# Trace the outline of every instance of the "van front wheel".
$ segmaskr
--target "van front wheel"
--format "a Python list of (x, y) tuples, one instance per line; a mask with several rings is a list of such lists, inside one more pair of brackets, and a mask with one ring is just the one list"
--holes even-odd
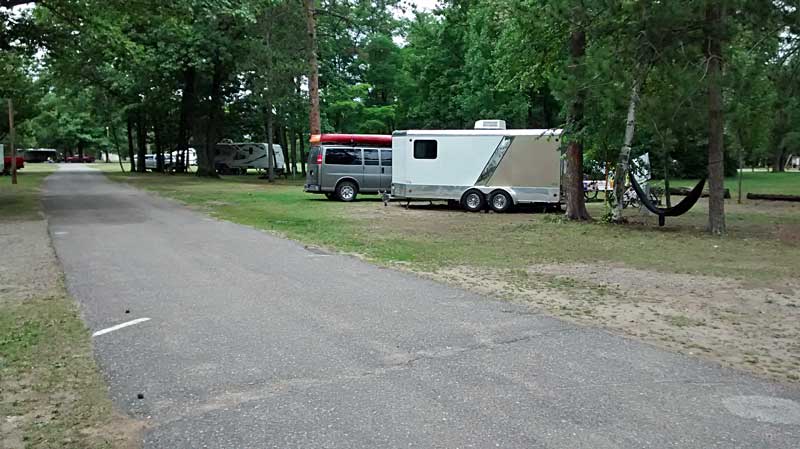
[(339, 200), (346, 202), (350, 202), (354, 201), (357, 195), (358, 188), (354, 182), (348, 181), (344, 181), (339, 183), (336, 189), (336, 195)]
[(485, 208), (485, 198), (483, 193), (478, 190), (468, 190), (462, 197), (461, 204), (464, 210), (471, 212), (478, 212)]

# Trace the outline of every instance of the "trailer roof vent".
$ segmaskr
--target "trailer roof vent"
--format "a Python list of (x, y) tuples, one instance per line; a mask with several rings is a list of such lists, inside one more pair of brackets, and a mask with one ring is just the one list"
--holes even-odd
[(477, 120), (474, 129), (479, 130), (506, 130), (506, 122), (503, 120)]

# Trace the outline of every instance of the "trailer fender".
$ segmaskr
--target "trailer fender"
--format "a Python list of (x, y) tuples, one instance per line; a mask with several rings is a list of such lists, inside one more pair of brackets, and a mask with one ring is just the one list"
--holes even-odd
[(503, 191), (511, 197), (513, 205), (519, 204), (518, 194), (514, 190), (513, 188), (509, 187), (496, 187), (479, 187), (479, 189), (485, 195), (488, 200), (492, 193), (499, 191)]

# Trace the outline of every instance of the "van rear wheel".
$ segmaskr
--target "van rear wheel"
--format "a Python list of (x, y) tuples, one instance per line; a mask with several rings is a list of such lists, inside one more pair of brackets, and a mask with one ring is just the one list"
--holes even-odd
[(357, 195), (358, 189), (357, 185), (350, 181), (343, 181), (337, 185), (336, 191), (336, 195), (339, 200), (346, 202), (350, 202), (354, 201)]
[(492, 193), (489, 199), (489, 205), (492, 210), (498, 213), (502, 213), (507, 211), (513, 206), (513, 202), (509, 194), (504, 191), (500, 190)]
[(462, 197), (461, 201), (461, 205), (463, 209), (469, 212), (478, 212), (485, 208), (485, 198), (483, 193), (478, 190), (473, 189), (466, 192)]

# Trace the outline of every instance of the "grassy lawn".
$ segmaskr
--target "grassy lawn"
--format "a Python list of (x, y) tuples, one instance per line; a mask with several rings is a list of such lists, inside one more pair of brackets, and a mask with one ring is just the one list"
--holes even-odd
[(18, 183), (15, 187), (11, 183), (11, 176), (0, 176), (0, 219), (15, 220), (36, 219), (39, 215), (39, 200), (38, 189), (45, 177), (54, 171), (56, 167), (52, 164), (29, 164), (18, 172)]
[[(365, 196), (358, 202), (347, 204), (327, 200), (323, 197), (303, 193), (299, 182), (283, 181), (270, 185), (252, 175), (245, 177), (227, 177), (221, 180), (205, 180), (190, 176), (168, 176), (156, 174), (123, 174), (109, 172), (109, 176), (179, 200), (221, 218), (263, 229), (277, 231), (293, 239), (346, 252), (358, 253), (381, 263), (401, 262), (426, 272), (449, 266), (466, 265), (508, 268), (546, 263), (618, 264), (658, 271), (726, 276), (757, 281), (793, 276), (800, 261), (796, 236), (800, 231), (800, 206), (789, 204), (728, 203), (730, 234), (727, 238), (713, 238), (704, 233), (706, 207), (703, 201), (687, 216), (668, 219), (667, 227), (658, 229), (655, 218), (631, 210), (631, 224), (623, 226), (564, 223), (558, 214), (535, 214), (523, 212), (508, 214), (470, 214), (425, 204), (406, 209), (395, 203), (386, 208), (375, 196)], [(589, 208), (595, 217), (602, 215), (604, 204), (594, 202)], [(753, 183), (762, 182), (779, 188), (774, 180), (755, 177)], [(790, 184), (795, 181), (787, 175), (781, 182)]]
[[(747, 193), (776, 194), (800, 195), (800, 172), (795, 171), (780, 173), (770, 173), (762, 171), (753, 172), (746, 170), (742, 172), (742, 197), (745, 198)], [(738, 193), (738, 177), (725, 178), (725, 184), (726, 188), (730, 189), (732, 199), (736, 200)], [(694, 187), (698, 180), (671, 180), (670, 185), (676, 187)]]
[(56, 167), (42, 164), (28, 166), (20, 173), (18, 186), (11, 186), (10, 177), (0, 177), (0, 242), (6, 250), (2, 254), (15, 262), (9, 269), (0, 270), (0, 384), (0, 426), (4, 448), (105, 448), (130, 447), (131, 428), (126, 419), (115, 414), (108, 392), (93, 359), (89, 333), (80, 318), (76, 303), (66, 294), (55, 257), (50, 248), (45, 224), (40, 214), (39, 189), (43, 180)]

